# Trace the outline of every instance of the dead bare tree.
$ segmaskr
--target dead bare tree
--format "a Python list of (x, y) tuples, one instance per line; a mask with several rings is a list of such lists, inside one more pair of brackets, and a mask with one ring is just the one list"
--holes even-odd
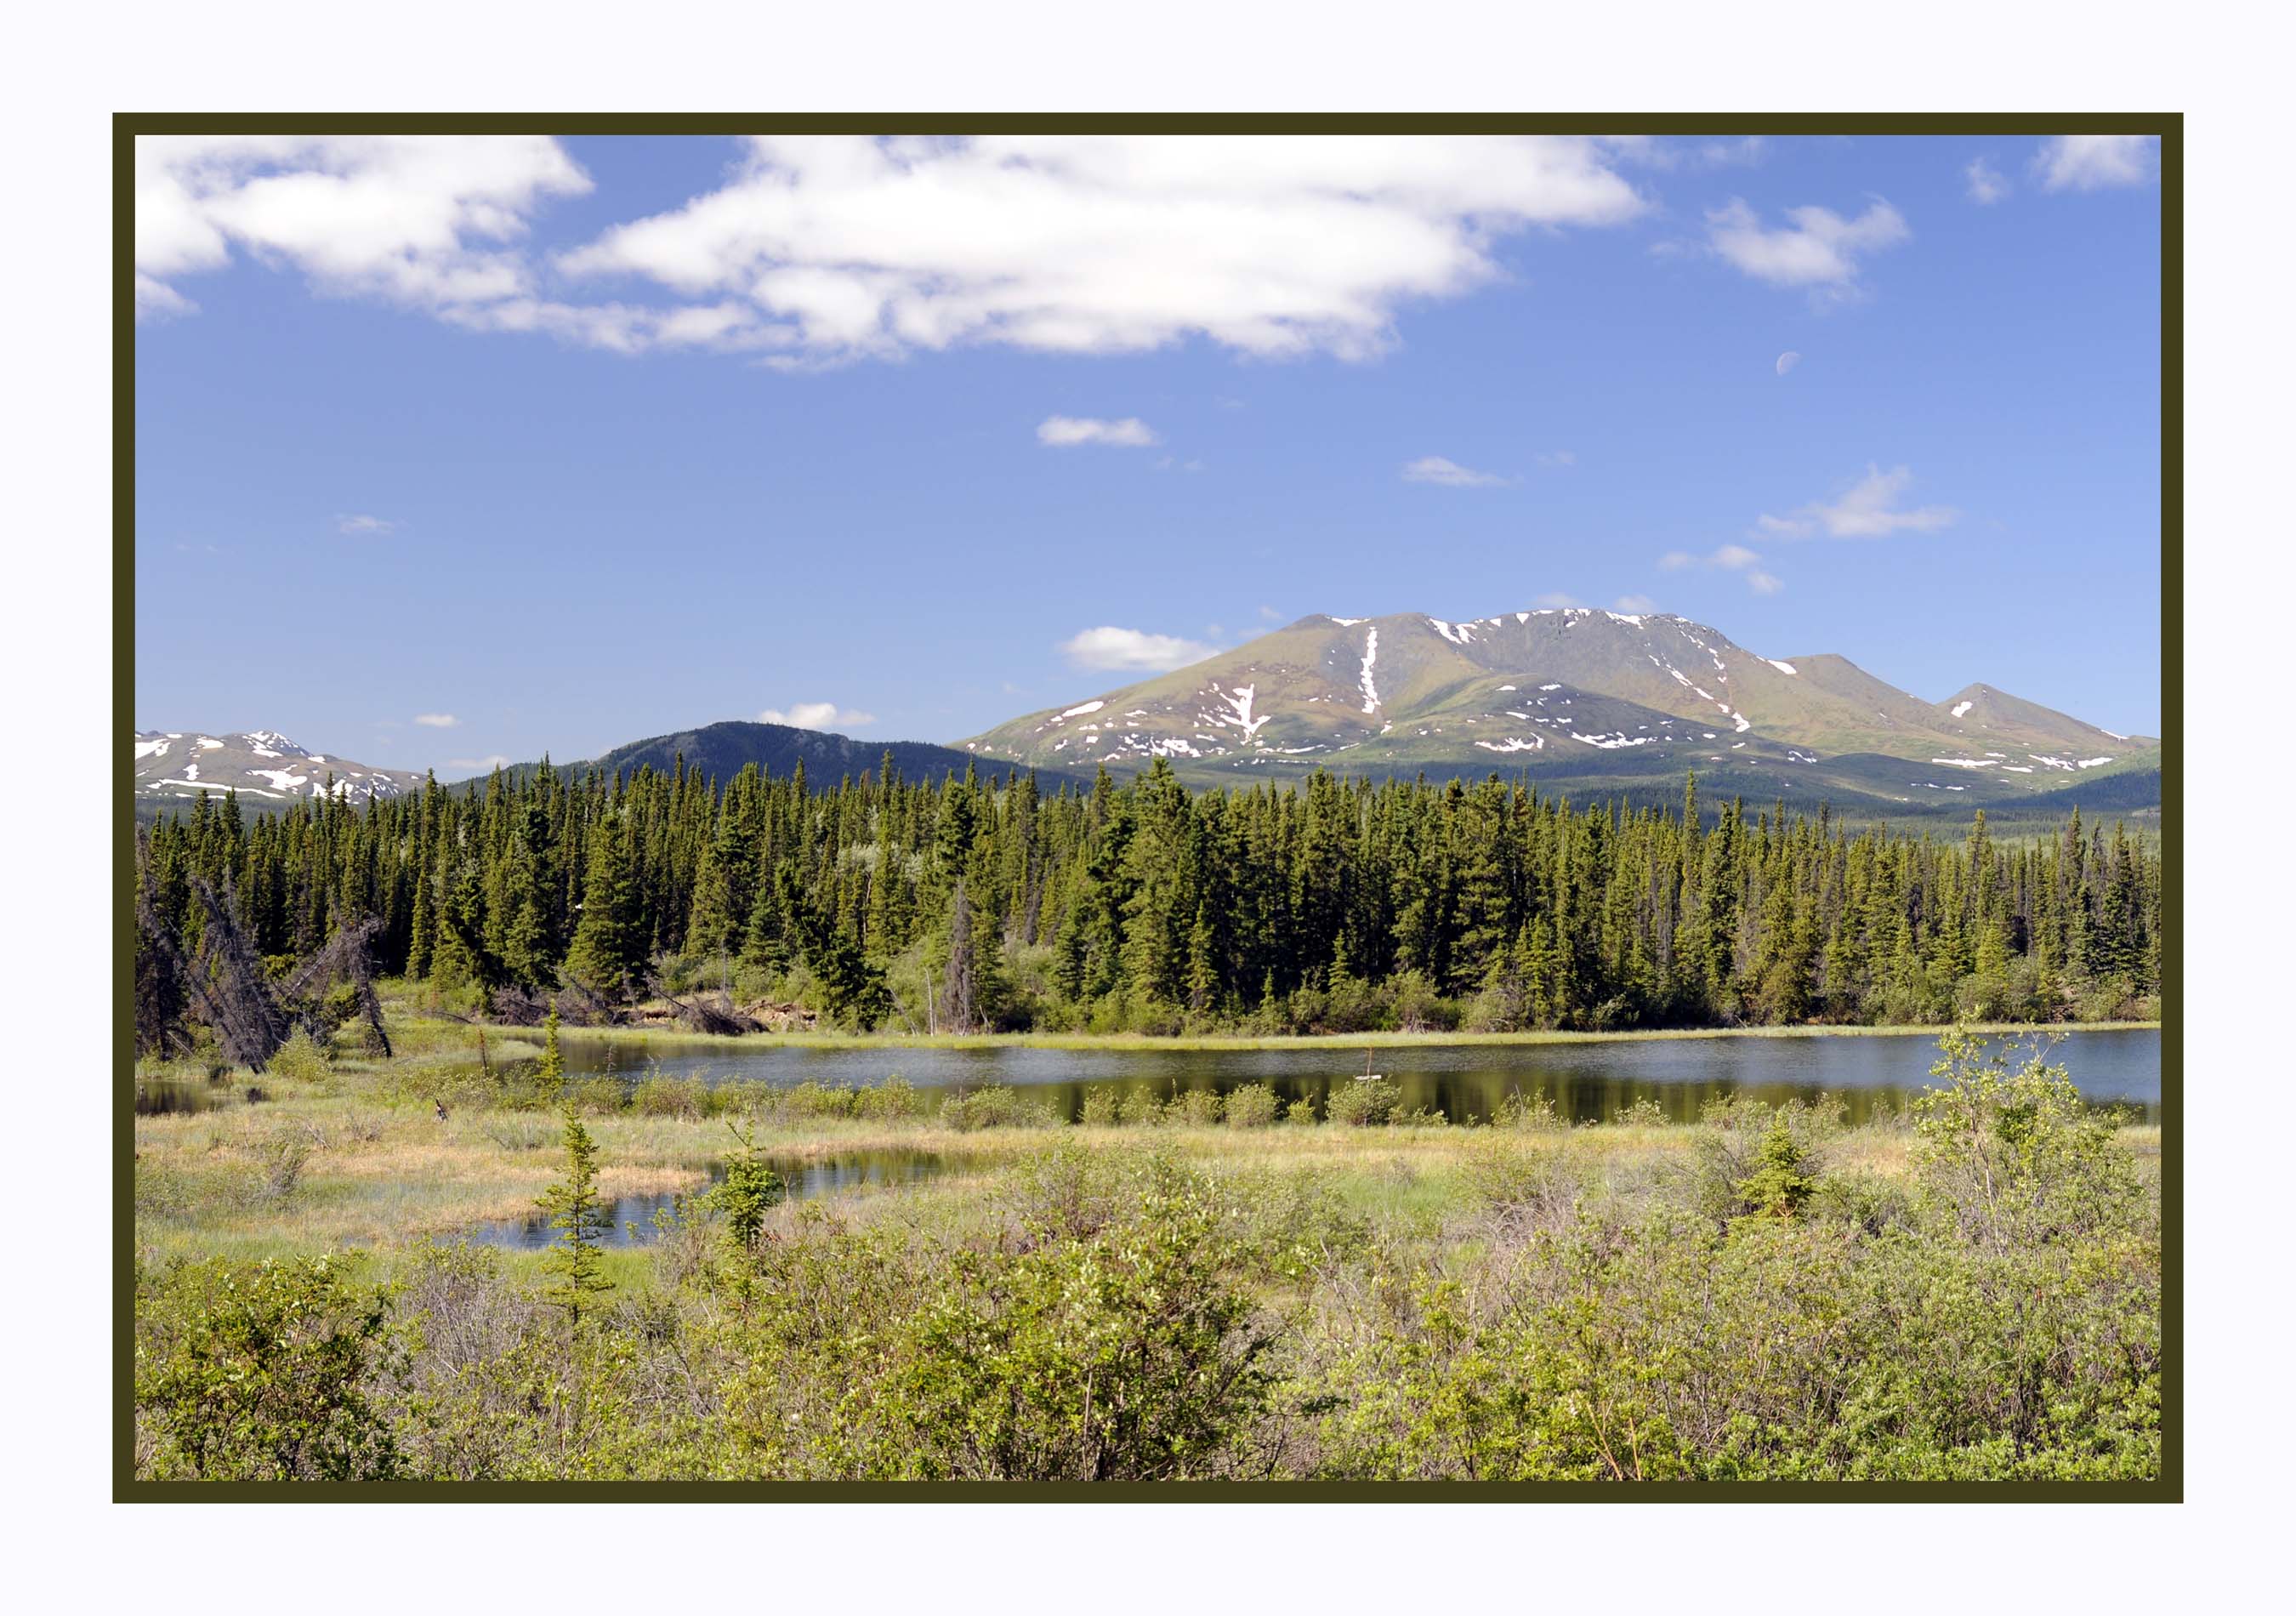
[(326, 991), (339, 981), (348, 982), (354, 992), (354, 1013), (364, 1023), (366, 1052), (388, 1059), (393, 1052), (383, 1024), (381, 1003), (374, 988), (374, 947), (384, 928), (380, 917), (370, 916), (343, 927), (300, 968), (283, 988), (283, 996), (295, 1017), (315, 1038), (323, 1042), (333, 1032), (322, 1012)]
[(712, 996), (696, 995), (690, 1002), (669, 991), (657, 977), (648, 975), (647, 990), (665, 999), (676, 1009), (678, 1021), (696, 1031), (715, 1036), (732, 1036), (760, 1030), (762, 1024), (741, 1012), (733, 1003), (730, 995), (722, 993)]
[(190, 1049), (193, 1042), (184, 1019), (190, 990), (188, 966), (174, 939), (157, 915), (147, 894), (139, 889), (135, 897), (136, 945), (135, 985), (135, 1050), (138, 1056), (168, 1060)]
[[(226, 1059), (260, 1072), (291, 1034), (290, 1018), (268, 980), (258, 954), (236, 919), (228, 877), (225, 895), (219, 896), (205, 880), (193, 875), (188, 885), (202, 913), (201, 969), (185, 965), (184, 972), (201, 1017), (214, 1028)], [(167, 935), (153, 915), (154, 931)]]
[(557, 996), (556, 1001), (563, 1020), (578, 1026), (619, 1025), (626, 1019), (622, 1008), (578, 979), (562, 972), (562, 991)]

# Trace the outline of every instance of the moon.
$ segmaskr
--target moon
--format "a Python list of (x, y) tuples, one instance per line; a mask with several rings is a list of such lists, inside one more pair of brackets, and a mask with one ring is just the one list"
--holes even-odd
[(1792, 369), (1800, 361), (1802, 356), (1797, 351), (1788, 350), (1778, 357), (1775, 362), (1775, 372), (1781, 378)]

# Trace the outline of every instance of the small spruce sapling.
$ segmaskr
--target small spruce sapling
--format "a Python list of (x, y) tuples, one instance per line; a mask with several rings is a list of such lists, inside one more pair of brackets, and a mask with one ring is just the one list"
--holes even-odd
[(739, 1144), (739, 1152), (726, 1162), (725, 1177), (711, 1194), (718, 1206), (724, 1213), (727, 1233), (737, 1251), (749, 1251), (758, 1243), (766, 1211), (784, 1199), (785, 1187), (782, 1179), (758, 1153), (750, 1130), (730, 1122), (726, 1125)]
[(578, 1118), (570, 1108), (565, 1112), (564, 1144), (567, 1155), (567, 1176), (539, 1198), (537, 1204), (548, 1215), (550, 1226), (563, 1236), (545, 1259), (554, 1278), (545, 1295), (550, 1304), (566, 1308), (570, 1324), (577, 1325), (588, 1300), (614, 1288), (604, 1276), (600, 1244), (611, 1227), (611, 1214), (596, 1192), (597, 1148)]

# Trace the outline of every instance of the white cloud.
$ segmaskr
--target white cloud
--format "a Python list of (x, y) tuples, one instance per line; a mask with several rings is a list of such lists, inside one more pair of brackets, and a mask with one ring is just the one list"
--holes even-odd
[(197, 305), (173, 289), (146, 275), (137, 273), (134, 279), (135, 319), (139, 323), (197, 312)]
[(1602, 144), (1624, 162), (1669, 172), (1704, 170), (1725, 167), (1754, 165), (1764, 157), (1767, 148), (1763, 136), (1752, 135), (1734, 140), (1669, 141), (1646, 135), (1603, 137)]
[(821, 363), (982, 342), (1070, 354), (1140, 351), (1193, 337), (1264, 357), (1319, 352), (1361, 359), (1390, 346), (1393, 311), (1406, 299), (1456, 296), (1500, 276), (1496, 242), (1528, 229), (1617, 225), (1646, 207), (1600, 143), (1571, 137), (1407, 136), (1093, 136), (1021, 135), (947, 139), (757, 136), (726, 185), (672, 211), (616, 226), (561, 262), (574, 275), (636, 277), (684, 298), (720, 298), (743, 308), (744, 322), (721, 337), (783, 349), (791, 361)]
[(2045, 190), (2086, 190), (2144, 185), (2152, 176), (2157, 161), (2156, 139), (2151, 135), (2063, 135), (2044, 142), (2034, 160), (2034, 170)]
[(190, 313), (194, 306), (168, 283), (176, 278), (221, 269), (240, 253), (270, 266), (295, 267), (324, 294), (372, 297), (477, 324), (531, 298), (532, 274), (513, 243), (526, 233), (529, 215), (549, 197), (585, 193), (592, 183), (554, 139), (543, 136), (137, 136), (134, 162), (137, 316)]
[(1155, 432), (1141, 420), (1131, 417), (1117, 420), (1072, 417), (1056, 414), (1048, 417), (1037, 428), (1037, 439), (1045, 446), (1061, 447), (1087, 445), (1122, 447), (1152, 447), (1160, 441)]
[(1085, 629), (1056, 647), (1077, 667), (1099, 669), (1163, 671), (1183, 667), (1214, 654), (1215, 647), (1200, 642), (1130, 628), (1103, 626)]
[(1910, 239), (1911, 233), (1900, 213), (1878, 197), (1856, 218), (1846, 218), (1828, 209), (1812, 205), (1787, 209), (1787, 226), (1767, 229), (1743, 200), (1734, 199), (1707, 215), (1709, 249), (1744, 273), (1770, 285), (1807, 289), (1816, 301), (1838, 301), (1856, 295), (1860, 259)]
[(1410, 462), (1401, 469), (1404, 480), (1457, 488), (1502, 486), (1511, 480), (1498, 474), (1471, 470), (1442, 456), (1430, 455)]
[(1257, 608), (1257, 614), (1261, 620), (1268, 622), (1280, 622), (1283, 620), (1283, 614), (1273, 606), (1263, 604)]
[(447, 759), (447, 765), (449, 768), (478, 772), (509, 767), (514, 759), (501, 754), (494, 754), (484, 757)]
[(1615, 603), (1612, 609), (1620, 612), (1636, 615), (1649, 613), (1656, 610), (1656, 603), (1650, 596), (1636, 594), (1620, 596)]
[(1832, 537), (1880, 537), (1901, 531), (1930, 531), (1950, 526), (1960, 515), (1952, 506), (1933, 505), (1907, 509), (1898, 508), (1899, 499), (1914, 480), (1908, 467), (1899, 466), (1884, 472), (1876, 465), (1869, 465), (1868, 472), (1833, 503), (1815, 502), (1783, 517), (1764, 513), (1757, 519), (1760, 531), (1777, 537), (1800, 537), (1820, 534)]
[(1555, 591), (1540, 595), (1533, 601), (1536, 606), (1551, 609), (1562, 609), (1582, 606), (1583, 603), (1576, 597), (1564, 592)]
[(1545, 467), (1565, 468), (1574, 465), (1576, 462), (1576, 453), (1567, 448), (1536, 454), (1535, 458), (1536, 463)]
[(849, 729), (869, 726), (876, 722), (874, 716), (865, 712), (840, 708), (832, 701), (793, 703), (787, 710), (768, 709), (758, 713), (757, 721), (812, 730)]
[(2011, 194), (2012, 187), (2005, 176), (1985, 158), (1980, 157), (1970, 162), (1964, 170), (1968, 199), (1980, 205), (1988, 205), (2000, 201)]
[(386, 535), (393, 531), (397, 525), (395, 521), (365, 514), (354, 515), (340, 515), (337, 519), (338, 532), (348, 536)]
[[(1499, 251), (1512, 237), (1625, 223), (1651, 205), (1625, 175), (1628, 145), (1569, 136), (1029, 136), (962, 137), (767, 136), (750, 140), (724, 185), (675, 210), (613, 226), (587, 245), (545, 262), (524, 241), (534, 217), (554, 199), (589, 193), (594, 183), (555, 139), (528, 135), (138, 137), (135, 156), (135, 307), (141, 320), (196, 312), (177, 282), (244, 260), (298, 272), (322, 295), (374, 298), (472, 330), (536, 332), (617, 353), (694, 349), (758, 355), (775, 366), (813, 366), (984, 342), (1062, 353), (1138, 352), (1196, 337), (1255, 357), (1324, 353), (1360, 360), (1393, 346), (1396, 311), (1411, 301), (1461, 296), (1508, 274)], [(607, 276), (645, 289), (636, 301), (575, 291)], [(1713, 145), (1681, 167), (1738, 160), (1738, 150)]]
[(436, 728), (450, 728), (457, 726), (459, 720), (455, 715), (441, 713), (424, 713), (415, 715), (412, 720), (416, 726)]
[(1659, 557), (1660, 569), (1670, 571), (1698, 568), (1738, 572), (1745, 577), (1750, 587), (1759, 594), (1774, 594), (1784, 586), (1777, 578), (1758, 568), (1762, 557), (1750, 548), (1735, 544), (1726, 544), (1703, 557), (1677, 549)]

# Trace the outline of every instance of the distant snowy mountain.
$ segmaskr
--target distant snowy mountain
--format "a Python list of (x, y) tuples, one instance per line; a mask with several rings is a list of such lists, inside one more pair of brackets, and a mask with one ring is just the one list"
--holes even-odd
[(316, 753), (275, 732), (135, 732), (131, 741), (137, 803), (162, 808), (187, 804), (200, 795), (236, 792), (243, 804), (277, 808), (295, 800), (323, 798), (330, 789), (356, 806), (375, 798), (394, 798), (422, 786), (422, 775), (379, 769), (330, 754)]
[(2027, 798), (2095, 775), (2159, 767), (2156, 739), (2120, 735), (1979, 685), (1936, 704), (1899, 691), (1834, 654), (1767, 658), (1687, 618), (1576, 609), (1516, 611), (1461, 623), (1413, 613), (1362, 619), (1315, 615), (1176, 672), (1021, 717), (963, 743), (983, 760), (1125, 772), (1160, 757), (1191, 780), (1234, 779), (1239, 773), (1292, 777), (1321, 766), (1359, 774), (1521, 772), (1562, 783), (1611, 784), (1698, 774), (1726, 789), (1872, 797), (1886, 802)]

